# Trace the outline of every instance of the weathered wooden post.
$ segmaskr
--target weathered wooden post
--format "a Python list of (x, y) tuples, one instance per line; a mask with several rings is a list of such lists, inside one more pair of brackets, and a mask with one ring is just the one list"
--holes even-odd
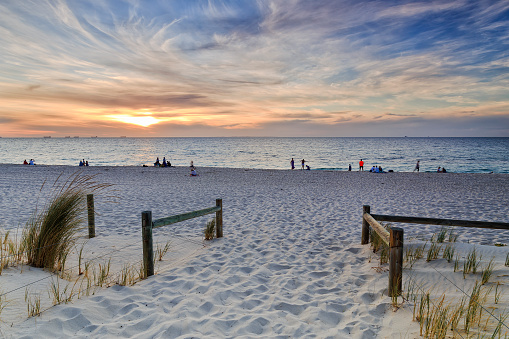
[(215, 220), (216, 226), (216, 238), (224, 237), (223, 236), (223, 229), (222, 210), (222, 199), (216, 199), (216, 206), (221, 208), (220, 210), (216, 212), (216, 222)]
[(397, 296), (401, 294), (402, 290), (402, 280), (403, 258), (403, 242), (404, 229), (396, 227), (390, 227), (390, 242), (389, 265), (389, 296)]
[(153, 248), (152, 223), (152, 215), (151, 211), (143, 211), (142, 214), (142, 232), (143, 254), (144, 274), (144, 278), (154, 275), (154, 264), (153, 257), (154, 259)]
[(88, 194), (87, 197), (88, 220), (89, 239), (90, 238), (94, 238), (95, 236), (95, 216), (94, 203), (94, 199), (93, 194)]
[(361, 244), (368, 244), (369, 242), (369, 224), (364, 218), (364, 214), (367, 213), (369, 214), (370, 212), (370, 206), (368, 205), (363, 205), (363, 212), (362, 225)]

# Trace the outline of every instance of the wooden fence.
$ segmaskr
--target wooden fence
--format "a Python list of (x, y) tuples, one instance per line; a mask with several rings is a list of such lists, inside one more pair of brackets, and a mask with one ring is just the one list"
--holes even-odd
[(404, 247), (403, 234), (403, 229), (398, 227), (390, 227), (388, 232), (378, 221), (396, 222), (422, 224), (429, 224), (447, 226), (453, 226), (483, 228), (509, 230), (509, 223), (477, 221), (414, 217), (385, 215), (371, 214), (369, 205), (363, 205), (363, 217), (361, 237), (361, 244), (368, 244), (370, 240), (370, 227), (379, 235), (382, 240), (389, 248), (389, 296), (397, 295), (401, 294), (402, 288), (403, 245)]
[(213, 213), (216, 213), (215, 219), (216, 231), (216, 237), (219, 238), (223, 236), (222, 207), (222, 199), (216, 199), (216, 206), (204, 209), (157, 219), (152, 221), (152, 211), (146, 211), (142, 212), (142, 232), (143, 254), (144, 276), (145, 278), (154, 274), (154, 264), (153, 239), (152, 230), (161, 227)]

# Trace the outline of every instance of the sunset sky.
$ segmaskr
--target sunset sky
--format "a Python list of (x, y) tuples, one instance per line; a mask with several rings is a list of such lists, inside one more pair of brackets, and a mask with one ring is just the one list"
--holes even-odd
[(1, 0), (0, 5), (0, 137), (55, 136), (383, 136), (509, 136), (509, 1), (481, 1), (243, 0), (220, 1), (170, 0)]

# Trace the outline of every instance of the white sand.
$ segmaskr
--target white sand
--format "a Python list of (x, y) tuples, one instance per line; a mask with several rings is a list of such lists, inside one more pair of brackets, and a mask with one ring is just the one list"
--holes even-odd
[[(406, 302), (395, 312), (387, 295), (387, 271), (379, 273), (377, 260), (367, 245), (360, 245), (362, 204), (371, 205), (372, 213), (509, 222), (509, 176), (496, 174), (374, 173), (313, 171), (292, 171), (198, 168), (199, 177), (188, 177), (188, 168), (85, 167), (86, 174), (100, 173), (97, 180), (114, 184), (116, 203), (103, 195), (95, 195), (97, 235), (84, 246), (85, 258), (103, 257), (98, 261), (112, 259), (112, 273), (118, 273), (124, 264), (141, 261), (141, 211), (152, 210), (154, 219), (213, 206), (216, 198), (223, 198), (224, 238), (208, 242), (202, 241), (204, 225), (211, 215), (154, 230), (154, 242), (164, 245), (170, 239), (172, 246), (155, 275), (130, 287), (114, 286), (48, 309), (39, 317), (26, 320), (25, 285), (51, 275), (44, 271), (22, 267), (6, 269), (0, 277), (0, 288), (9, 302), (1, 314), (0, 333), (7, 338), (127, 337), (146, 338), (280, 338), (417, 338), (419, 333), (418, 323), (412, 321), (412, 303)], [(52, 182), (62, 171), (66, 177), (78, 169), (74, 167), (0, 165), (0, 200), (2, 233), (24, 224), (35, 208), (42, 181)], [(462, 228), (456, 249), (464, 256), (474, 245), (488, 260), (495, 256), (495, 273), (489, 284), (501, 283), (504, 290), (498, 307), (502, 309), (509, 307), (509, 268), (503, 265), (509, 247), (493, 247), (494, 242), (509, 243), (509, 231)], [(469, 289), (480, 274), (464, 279), (461, 273), (453, 273), (452, 265), (441, 259), (427, 263), (423, 259), (404, 272), (404, 284), (412, 277), (424, 288), (453, 295)], [(398, 224), (405, 228), (405, 242), (416, 243), (431, 236), (440, 227), (435, 226)], [(51, 279), (45, 279), (28, 287), (30, 294), (41, 294), (42, 310), (51, 307), (51, 301), (47, 293)], [(68, 265), (76, 265), (73, 257)]]

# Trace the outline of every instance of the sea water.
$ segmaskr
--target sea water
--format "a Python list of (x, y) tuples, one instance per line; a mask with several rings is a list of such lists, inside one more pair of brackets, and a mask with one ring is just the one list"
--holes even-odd
[(220, 137), (214, 138), (200, 137), (178, 138), (54, 138), (0, 138), (0, 163), (20, 164), (33, 158), (37, 164), (77, 166), (80, 160), (85, 159), (92, 166), (152, 166), (158, 156), (161, 161), (165, 157), (175, 166), (189, 166), (191, 160), (198, 167), (218, 167), (272, 169), (290, 169), (290, 158), (294, 158), (296, 168), (300, 168), (302, 158), (314, 170), (347, 170), (350, 164), (353, 170), (358, 170), (358, 162), (363, 158), (365, 171), (376, 165), (382, 166), (385, 171), (408, 172), (413, 170), (417, 161), (420, 160), (420, 172), (435, 172), (439, 166), (446, 168), (448, 172), (474, 173), (509, 173), (509, 138), (466, 138), (462, 137), (426, 138), (388, 138), (312, 137), (306, 138), (252, 137)]

